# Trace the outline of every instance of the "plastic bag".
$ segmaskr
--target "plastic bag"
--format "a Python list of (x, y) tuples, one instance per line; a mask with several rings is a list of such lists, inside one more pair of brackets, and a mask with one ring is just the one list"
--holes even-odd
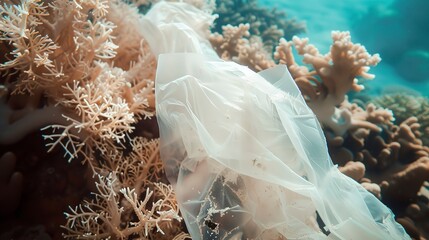
[(142, 21), (142, 30), (154, 53), (159, 54), (156, 81), (156, 98), (157, 116), (160, 130), (161, 156), (164, 162), (168, 179), (174, 186), (182, 215), (193, 239), (409, 239), (402, 227), (395, 222), (392, 212), (370, 193), (353, 180), (340, 173), (329, 157), (324, 136), (316, 117), (308, 107), (285, 66), (278, 66), (257, 74), (246, 67), (219, 59), (204, 36), (204, 29), (213, 19), (210, 15), (184, 3), (160, 2), (153, 7)]

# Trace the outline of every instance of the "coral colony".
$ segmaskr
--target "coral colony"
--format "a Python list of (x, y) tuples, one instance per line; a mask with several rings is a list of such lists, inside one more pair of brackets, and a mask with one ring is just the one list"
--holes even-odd
[(429, 239), (429, 160), (428, 99), (400, 95), (384, 96), (366, 102), (348, 100), (348, 92), (364, 90), (360, 80), (375, 78), (367, 71), (381, 60), (377, 54), (370, 55), (362, 45), (353, 43), (349, 32), (333, 31), (330, 52), (323, 54), (305, 38), (291, 37), (305, 30), (303, 24), (286, 18), (286, 13), (259, 7), (256, 1), (217, 1), (191, 0), (187, 1), (113, 0), (4, 0), (0, 6), (0, 99), (0, 239), (359, 239)]

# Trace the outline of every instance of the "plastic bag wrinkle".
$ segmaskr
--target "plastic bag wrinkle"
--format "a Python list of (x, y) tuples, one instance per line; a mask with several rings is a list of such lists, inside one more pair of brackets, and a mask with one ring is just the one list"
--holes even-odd
[[(175, 188), (179, 205), (189, 231), (194, 239), (274, 239), (281, 236), (290, 239), (409, 239), (401, 226), (397, 224), (391, 211), (353, 180), (341, 174), (329, 158), (325, 139), (319, 123), (308, 107), (285, 66), (278, 66), (257, 74), (247, 68), (231, 62), (223, 62), (215, 55), (208, 42), (203, 36), (202, 26), (211, 22), (210, 16), (191, 17), (205, 14), (197, 9), (181, 4), (160, 2), (147, 14), (156, 18), (142, 20), (143, 31), (151, 43), (160, 40), (164, 43), (151, 47), (155, 54), (159, 55), (156, 82), (156, 103), (161, 139), (161, 156), (164, 162), (168, 178)], [(317, 220), (319, 216), (329, 233), (324, 234)]]

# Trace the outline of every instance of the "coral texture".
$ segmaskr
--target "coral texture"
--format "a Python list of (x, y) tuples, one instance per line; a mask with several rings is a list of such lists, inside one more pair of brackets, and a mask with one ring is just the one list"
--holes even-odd
[(269, 48), (269, 50), (276, 45), (280, 38), (290, 39), (295, 35), (305, 31), (305, 25), (293, 19), (287, 19), (287, 14), (274, 8), (272, 9), (268, 9), (258, 6), (257, 0), (216, 0), (216, 8), (214, 12), (218, 17), (215, 21), (212, 31), (219, 33), (223, 31), (223, 27), (228, 25), (237, 26), (244, 23), (249, 23), (249, 32), (251, 35), (260, 36), (263, 44)]
[(391, 95), (386, 95), (373, 99), (372, 102), (377, 106), (389, 109), (394, 113), (394, 124), (399, 125), (403, 122), (410, 117), (416, 117), (420, 126), (418, 136), (423, 142), (424, 146), (429, 146), (429, 99), (426, 97), (417, 96), (402, 94), (389, 94)]
[[(251, 48), (251, 42), (262, 42), (257, 36), (252, 36), (247, 30), (248, 26), (241, 25), (237, 27), (225, 26), (222, 35), (216, 33), (212, 35), (210, 40), (214, 48), (223, 59), (235, 61), (257, 71), (273, 66), (277, 63), (287, 65), (289, 70), (296, 81), (308, 104), (317, 115), (319, 120), (324, 127), (324, 131), (327, 138), (330, 154), (335, 163), (340, 164), (340, 171), (360, 182), (363, 187), (392, 207), (399, 216), (403, 216), (405, 208), (397, 205), (419, 204), (425, 206), (427, 197), (420, 194), (427, 181), (426, 163), (424, 159), (428, 155), (427, 145), (426, 102), (423, 98), (386, 96), (380, 99), (375, 99), (373, 103), (362, 104), (348, 102), (347, 94), (351, 91), (361, 91), (364, 87), (358, 84), (359, 78), (373, 79), (373, 75), (367, 73), (369, 67), (377, 64), (380, 60), (379, 55), (370, 56), (362, 45), (352, 43), (349, 33), (333, 32), (333, 44), (329, 53), (321, 55), (315, 47), (308, 44), (308, 39), (301, 39), (295, 36), (291, 42), (281, 39), (274, 53), (274, 60), (270, 58), (265, 49), (256, 49), (257, 54), (248, 55), (242, 54)], [(424, 225), (405, 213), (408, 220), (402, 222), (409, 232), (414, 232), (414, 237), (427, 236), (428, 231), (424, 229)], [(309, 65), (301, 65), (296, 62), (292, 50), (292, 46), (296, 49), (299, 55), (303, 55), (303, 62)], [(409, 192), (402, 194), (398, 189), (406, 184), (410, 185)], [(409, 199), (405, 203), (399, 199)], [(398, 195), (391, 195), (394, 191)]]
[[(343, 32), (333, 31), (332, 36), (333, 42), (329, 53), (322, 55), (314, 45), (308, 44), (309, 39), (294, 37), (291, 42), (281, 39), (274, 56), (278, 60), (280, 64), (286, 64), (290, 70), (292, 75), (300, 88), (310, 107), (315, 113), (323, 126), (331, 129), (338, 135), (343, 135), (348, 129), (360, 127), (375, 128), (377, 127), (365, 120), (366, 116), (356, 116), (346, 109), (338, 107), (345, 101), (346, 94), (350, 91), (359, 91), (363, 89), (363, 86), (358, 84), (358, 77), (372, 80), (375, 76), (368, 73), (369, 67), (374, 66), (380, 61), (378, 54), (370, 55), (362, 45), (351, 42), (350, 32)], [(304, 66), (299, 66), (294, 59), (291, 48), (292, 44), (296, 49), (298, 54), (303, 56), (303, 62), (312, 66), (311, 70)], [(382, 120), (389, 121), (391, 120), (388, 118)]]
[[(88, 239), (111, 238), (123, 239), (138, 236), (142, 239), (171, 239), (177, 235), (181, 240), (187, 236), (182, 230), (174, 192), (168, 184), (162, 182), (162, 166), (159, 158), (158, 141), (136, 136), (133, 132), (147, 123), (146, 137), (157, 137), (151, 131), (152, 126), (146, 119), (152, 118), (154, 111), (154, 96), (153, 87), (156, 64), (139, 30), (138, 22), (141, 16), (135, 4), (118, 1), (70, 1), (64, 0), (56, 1), (25, 0), (3, 2), (0, 8), (1, 49), (7, 49), (0, 65), (1, 74), (7, 76), (1, 80), (1, 102), (0, 143), (3, 149), (11, 148), (34, 132), (42, 128), (48, 152), (55, 152), (58, 147), (62, 147), (68, 160), (78, 160), (86, 165), (90, 174), (86, 185), (95, 193), (81, 204), (68, 210), (64, 237), (73, 239), (84, 237)], [(8, 183), (13, 166), (14, 159), (7, 153), (0, 159), (4, 169), (4, 182)], [(17, 201), (20, 191), (16, 188), (16, 192), (10, 192), (9, 199), (2, 199), (13, 212)], [(8, 188), (12, 185), (20, 185), (20, 174), (14, 173), (9, 184), (1, 187)], [(64, 180), (63, 185), (72, 183)]]
[(210, 36), (210, 41), (217, 53), (223, 60), (230, 61), (234, 61), (247, 66), (255, 71), (260, 71), (266, 69), (275, 65), (274, 61), (271, 59), (270, 54), (264, 47), (260, 37), (256, 36), (251, 36), (249, 31), (249, 24), (241, 24), (237, 27), (230, 25), (222, 26), (222, 34), (214, 33)]
[[(142, 34), (140, 23), (143, 11), (153, 6), (158, 0), (123, 1), (119, 0), (5, 0), (0, 3), (0, 178), (0, 191), (9, 193), (0, 196), (0, 237), (5, 239), (33, 236), (59, 238), (59, 224), (66, 238), (159, 239), (189, 239), (178, 209), (175, 193), (167, 181), (159, 155), (158, 128), (155, 118), (154, 83), (156, 68), (155, 58)], [(222, 59), (239, 63), (255, 71), (261, 71), (279, 64), (286, 64), (308, 104), (316, 114), (324, 129), (331, 157), (342, 172), (355, 180), (390, 207), (411, 236), (416, 239), (429, 239), (429, 199), (428, 186), (429, 167), (427, 99), (407, 96), (386, 96), (364, 105), (349, 102), (346, 95), (350, 91), (361, 91), (358, 80), (374, 78), (367, 70), (381, 61), (377, 55), (369, 55), (363, 46), (353, 43), (348, 32), (333, 32), (333, 42), (330, 52), (322, 54), (305, 39), (292, 36), (303, 31), (303, 25), (287, 19), (284, 13), (274, 10), (262, 9), (253, 1), (219, 1), (215, 11), (219, 16), (209, 38), (214, 49)], [(186, 0), (191, 4), (209, 13), (214, 9), (214, 1)], [(294, 48), (303, 58), (304, 65), (298, 64), (293, 55)], [(236, 184), (231, 184), (224, 191), (234, 190)], [(211, 212), (210, 216), (218, 216), (223, 212)], [(213, 227), (213, 222), (207, 221), (206, 225)]]

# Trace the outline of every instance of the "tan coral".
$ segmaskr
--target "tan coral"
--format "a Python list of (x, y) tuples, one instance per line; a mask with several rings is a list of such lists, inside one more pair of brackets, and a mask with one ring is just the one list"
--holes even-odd
[[(315, 46), (308, 44), (308, 39), (303, 39), (296, 37), (293, 38), (292, 43), (281, 40), (279, 45), (276, 49), (275, 58), (281, 63), (286, 63), (296, 81), (309, 105), (315, 113), (322, 124), (331, 129), (338, 135), (343, 135), (349, 128), (353, 127), (352, 118), (350, 113), (337, 107), (345, 100), (346, 93), (352, 90), (359, 91), (363, 89), (362, 85), (358, 84), (357, 77), (362, 77), (367, 79), (371, 79), (375, 76), (367, 73), (369, 66), (375, 66), (380, 60), (378, 54), (372, 55), (368, 54), (364, 47), (351, 41), (350, 33), (333, 31), (332, 34), (333, 43), (329, 53), (322, 55)], [(291, 48), (292, 44), (297, 49), (298, 53), (304, 57), (303, 62), (312, 65), (312, 70), (306, 69), (306, 67), (300, 66), (296, 63), (293, 57)]]
[(421, 132), (420, 138), (421, 138), (425, 145), (429, 145), (429, 99), (426, 97), (417, 96), (413, 95), (399, 94), (393, 94), (389, 95), (384, 95), (372, 101), (378, 106), (390, 109), (394, 113), (395, 117), (395, 123), (400, 124), (407, 119), (412, 116), (417, 117), (420, 127), (419, 131)]
[[(177, 204), (169, 199), (174, 199), (174, 193), (171, 187), (165, 186), (162, 184), (156, 185), (154, 190), (147, 188), (143, 194), (143, 200), (140, 200), (140, 194), (136, 189), (126, 188), (117, 189), (115, 182), (119, 180), (115, 173), (111, 173), (105, 177), (98, 175), (97, 191), (95, 194), (95, 200), (89, 201), (85, 201), (85, 203), (74, 208), (70, 208), (70, 213), (66, 213), (67, 223), (64, 227), (67, 231), (63, 236), (68, 239), (75, 239), (85, 235), (85, 239), (97, 239), (114, 237), (120, 239), (126, 239), (132, 235), (141, 237), (139, 239), (151, 239), (153, 230), (165, 233), (161, 227), (164, 222), (180, 221), (181, 217), (178, 214)], [(155, 191), (159, 191), (158, 195), (163, 197), (152, 202), (150, 201)], [(133, 213), (138, 221), (132, 222), (132, 218), (124, 216)]]
[(215, 33), (210, 36), (210, 42), (215, 50), (222, 59), (227, 60), (232, 60), (233, 56), (238, 56), (240, 46), (244, 45), (246, 42), (245, 37), (249, 37), (250, 33), (248, 32), (249, 26), (248, 24), (241, 24), (235, 27), (230, 25), (224, 26), (222, 28), (223, 32), (221, 33), (223, 34)]
[(348, 161), (343, 167), (339, 167), (340, 172), (341, 172), (344, 174), (357, 181), (363, 178), (365, 174), (365, 166), (363, 163), (359, 162)]
[(385, 181), (381, 183), (383, 197), (391, 199), (395, 199), (395, 201), (409, 201), (416, 198), (417, 194), (422, 186), (424, 182), (429, 180), (429, 157), (422, 157), (416, 161), (406, 166), (405, 166), (403, 170), (398, 172)]
[(241, 24), (237, 27), (229, 25), (221, 27), (223, 28), (223, 34), (215, 33), (210, 36), (210, 41), (213, 47), (220, 57), (225, 60), (232, 60), (240, 64), (245, 65), (255, 71), (260, 71), (268, 68), (274, 66), (274, 63), (270, 57), (268, 52), (266, 51), (260, 38), (256, 36), (252, 36), (249, 40), (250, 35), (248, 31), (249, 27), (249, 24)]
[[(37, 121), (29, 122), (24, 113), (15, 125), (22, 123), (29, 127), (21, 128), (18, 132), (33, 130), (53, 123), (54, 129), (62, 131), (46, 135), (54, 146), (60, 145), (64, 146), (70, 158), (74, 158), (81, 152), (91, 160), (90, 149), (97, 145), (101, 149), (114, 147), (111, 141), (124, 141), (124, 137), (133, 130), (133, 125), (143, 118), (152, 117), (154, 109), (153, 82), (155, 70), (154, 58), (149, 51), (135, 24), (126, 24), (121, 14), (127, 13), (136, 23), (139, 17), (136, 9), (119, 1), (57, 1), (48, 3), (36, 0), (29, 0), (13, 6), (5, 4), (0, 8), (10, 17), (0, 20), (0, 30), (16, 29), (2, 33), (2, 39), (10, 41), (13, 49), (8, 56), (10, 60), (0, 64), (0, 72), (17, 72), (11, 80), (2, 82), (9, 95), (27, 92), (47, 97), (46, 104), (40, 109), (27, 113), (38, 114)], [(11, 129), (12, 123), (1, 124), (6, 129)], [(4, 134), (0, 137), (11, 139), (10, 135), (4, 135), (5, 131), (0, 131)], [(23, 134), (14, 134), (15, 138), (22, 137)], [(6, 112), (9, 103), (4, 102)], [(122, 44), (119, 53), (117, 44)], [(122, 36), (129, 36), (127, 42)]]
[(0, 49), (6, 51), (0, 62), (0, 73), (8, 76), (1, 79), (0, 126), (0, 145), (6, 149), (31, 133), (43, 127), (47, 144), (52, 149), (61, 146), (69, 159), (78, 158), (88, 164), (91, 174), (100, 177), (93, 198), (71, 210), (69, 214), (66, 236), (74, 239), (85, 235), (98, 239), (103, 236), (121, 239), (133, 235), (142, 239), (161, 239), (160, 235), (165, 233), (164, 239), (186, 239), (172, 187), (161, 182), (164, 178), (156, 140), (136, 138), (131, 135), (136, 127), (144, 125), (144, 120), (154, 115), (154, 80), (156, 68), (155, 59), (143, 38), (138, 24), (140, 16), (136, 7), (117, 0), (61, 0), (57, 1), (25, 0), (19, 3), (12, 1), (3, 2), (0, 8), (3, 16), (0, 20)]

